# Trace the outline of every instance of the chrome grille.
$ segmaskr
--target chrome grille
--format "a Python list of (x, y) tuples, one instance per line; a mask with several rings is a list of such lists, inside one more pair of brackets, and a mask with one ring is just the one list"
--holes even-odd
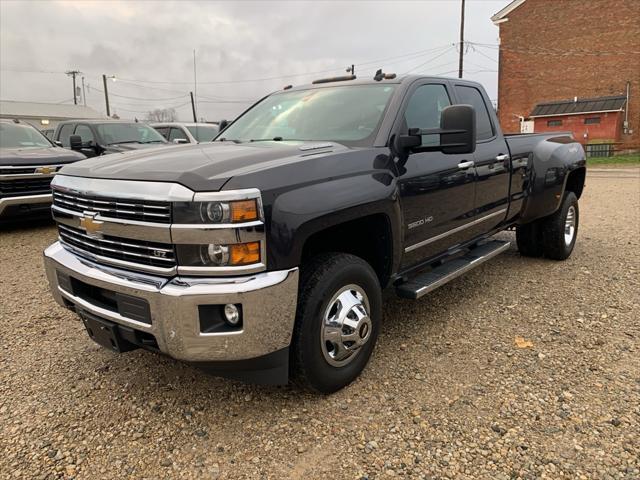
[(2, 180), (0, 179), (0, 196), (6, 197), (13, 196), (18, 196), (36, 194), (44, 194), (51, 193), (51, 189), (50, 184), (53, 178), (49, 176), (45, 177), (35, 176), (32, 178), (24, 179)]
[(58, 223), (59, 237), (63, 244), (71, 247), (80, 253), (85, 252), (95, 256), (154, 267), (171, 268), (176, 267), (174, 245), (133, 239), (127, 239), (105, 235), (99, 238), (90, 236), (81, 230)]
[(53, 204), (62, 208), (78, 212), (90, 211), (99, 213), (103, 217), (150, 222), (167, 224), (171, 223), (171, 204), (167, 202), (156, 201), (120, 199), (87, 195), (80, 193), (65, 191), (53, 189)]

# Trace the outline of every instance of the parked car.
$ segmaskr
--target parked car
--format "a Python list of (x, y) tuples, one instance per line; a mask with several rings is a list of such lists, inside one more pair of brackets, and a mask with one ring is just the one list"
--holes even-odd
[(57, 125), (54, 136), (54, 141), (59, 145), (72, 150), (78, 151), (89, 157), (154, 147), (171, 145), (157, 131), (145, 124), (134, 122), (114, 120), (75, 120), (61, 122)]
[(314, 391), (333, 392), (355, 379), (367, 364), (380, 330), (383, 287), (393, 288), (399, 296), (415, 300), (506, 250), (510, 242), (491, 238), (494, 234), (514, 227), (521, 255), (562, 260), (570, 255), (576, 242), (579, 220), (578, 200), (583, 192), (586, 169), (585, 154), (580, 144), (564, 133), (504, 136), (485, 90), (476, 82), (435, 77), (380, 75), (371, 80), (333, 79), (271, 93), (226, 127), (214, 142), (195, 149), (188, 146), (130, 154), (115, 167), (111, 161), (97, 159), (68, 166), (55, 178), (53, 214), (58, 223), (60, 240), (45, 250), (46, 272), (56, 301), (78, 312), (91, 338), (112, 351), (125, 351), (140, 347), (196, 364), (218, 374), (263, 383), (285, 383), (290, 377)]
[(30, 124), (14, 120), (0, 119), (0, 218), (4, 220), (30, 213), (42, 213), (49, 214), (52, 195), (50, 185), (52, 178), (63, 165), (83, 159), (84, 155), (57, 147), (34, 127)]
[(211, 142), (218, 135), (218, 126), (214, 124), (202, 123), (177, 123), (151, 123), (150, 125), (158, 131), (166, 139), (170, 142), (177, 143), (192, 143)]

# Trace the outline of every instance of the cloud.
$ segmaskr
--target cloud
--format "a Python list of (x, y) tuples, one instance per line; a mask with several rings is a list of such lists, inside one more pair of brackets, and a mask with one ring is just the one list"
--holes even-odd
[[(426, 62), (416, 73), (453, 75), (457, 67), (457, 54), (453, 46), (458, 38), (459, 2), (446, 0), (419, 2), (216, 2), (194, 1), (170, 2), (68, 1), (46, 2), (0, 2), (0, 98), (7, 99), (60, 102), (72, 98), (71, 81), (62, 73), (70, 68), (82, 70), (88, 89), (87, 104), (104, 111), (101, 74), (115, 75), (121, 80), (109, 85), (112, 108), (123, 117), (142, 117), (149, 109), (160, 106), (175, 107), (181, 119), (190, 120), (188, 92), (194, 90), (193, 53), (196, 49), (199, 109), (200, 115), (210, 120), (235, 117), (249, 103), (214, 103), (240, 100), (249, 102), (285, 85), (306, 83), (318, 77), (342, 74), (347, 65), (394, 58), (357, 67), (357, 75), (370, 75), (379, 67), (402, 73)], [(466, 39), (483, 43), (497, 43), (497, 30), (489, 20), (490, 15), (505, 5), (504, 1), (468, 1)], [(498, 74), (480, 70), (497, 70), (497, 64), (471, 50), (466, 57), (469, 61), (467, 78), (483, 81), (494, 99)], [(485, 48), (482, 53), (496, 59), (496, 51)], [(406, 56), (419, 51), (425, 52), (420, 55)], [(245, 80), (284, 77), (270, 80)]]

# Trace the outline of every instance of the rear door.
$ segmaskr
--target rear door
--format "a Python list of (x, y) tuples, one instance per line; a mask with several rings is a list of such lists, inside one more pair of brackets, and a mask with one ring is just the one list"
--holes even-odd
[[(444, 252), (449, 248), (470, 239), (468, 226), (473, 220), (474, 210), (475, 171), (473, 167), (473, 154), (448, 154), (433, 152), (409, 153), (405, 164), (399, 166), (399, 185), (404, 221), (404, 253), (401, 268), (408, 268)], [(410, 87), (393, 131), (406, 134), (409, 128), (440, 128), (440, 113), (447, 106), (453, 103), (453, 96), (449, 84), (444, 81), (422, 81)], [(439, 135), (425, 135), (422, 139), (423, 145), (432, 145), (439, 142)]]
[(492, 113), (492, 107), (484, 91), (471, 84), (456, 83), (454, 88), (457, 103), (473, 105), (476, 113), (476, 150), (474, 154), (475, 169), (477, 178), (475, 193), (476, 223), (470, 230), (474, 237), (490, 231), (505, 219), (509, 201), (510, 173), (511, 165), (506, 142), (496, 123), (495, 117)]

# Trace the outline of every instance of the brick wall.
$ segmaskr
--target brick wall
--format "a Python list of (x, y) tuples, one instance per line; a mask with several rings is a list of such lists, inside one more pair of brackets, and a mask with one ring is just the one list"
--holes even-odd
[(631, 96), (629, 104), (629, 122), (634, 134), (621, 136), (622, 148), (640, 148), (640, 0), (528, 0), (507, 15), (508, 20), (499, 24), (500, 38), (498, 105), (500, 122), (506, 132), (519, 133), (519, 116), (527, 116), (537, 103), (566, 99), (624, 94), (627, 80), (631, 82)]

